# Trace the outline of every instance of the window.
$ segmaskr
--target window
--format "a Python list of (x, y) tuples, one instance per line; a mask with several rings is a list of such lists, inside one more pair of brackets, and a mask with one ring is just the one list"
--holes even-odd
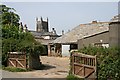
[(95, 43), (94, 46), (98, 47), (102, 47), (107, 48), (109, 47), (109, 44), (107, 43)]

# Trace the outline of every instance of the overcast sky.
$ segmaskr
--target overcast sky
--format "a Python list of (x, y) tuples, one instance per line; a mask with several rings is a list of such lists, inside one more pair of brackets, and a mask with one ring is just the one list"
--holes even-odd
[(42, 16), (44, 21), (45, 19), (46, 21), (47, 16), (49, 20), (49, 29), (51, 32), (51, 28), (55, 28), (58, 34), (61, 34), (61, 31), (64, 30), (66, 32), (72, 29), (80, 24), (89, 23), (94, 20), (101, 21), (108, 21), (114, 16), (118, 14), (118, 2), (5, 2), (6, 5), (15, 9), (16, 9), (16, 11), (20, 16), (21, 20), (19, 20), (23, 22), (23, 24), (28, 24), (28, 29), (33, 30), (37, 29), (36, 28), (36, 17), (40, 18)]

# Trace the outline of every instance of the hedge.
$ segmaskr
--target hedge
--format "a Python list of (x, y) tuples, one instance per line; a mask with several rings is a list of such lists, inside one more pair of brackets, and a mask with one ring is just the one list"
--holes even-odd
[(109, 79), (115, 80), (120, 78), (120, 48), (115, 47), (111, 47), (107, 48), (99, 47), (100, 48), (96, 47), (88, 46), (89, 47), (85, 47), (77, 51), (84, 54), (95, 55), (97, 55), (97, 70), (98, 74), (97, 77), (98, 75), (98, 80)]

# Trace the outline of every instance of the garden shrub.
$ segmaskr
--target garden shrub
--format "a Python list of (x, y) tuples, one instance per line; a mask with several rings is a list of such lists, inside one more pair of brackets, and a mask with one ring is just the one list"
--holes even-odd
[(117, 80), (115, 79), (120, 79), (120, 48), (115, 47), (111, 47), (107, 48), (99, 47), (100, 48), (96, 47), (88, 46), (89, 47), (85, 47), (77, 51), (84, 54), (92, 55), (94, 55), (92, 56), (97, 55), (97, 70), (98, 74), (97, 72), (98, 76), (97, 74), (98, 80), (101, 80), (106, 79), (104, 80), (108, 79)]

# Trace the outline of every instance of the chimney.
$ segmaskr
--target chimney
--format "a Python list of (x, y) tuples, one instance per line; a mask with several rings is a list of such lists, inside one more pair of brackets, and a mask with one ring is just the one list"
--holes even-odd
[(22, 22), (20, 22), (21, 27), (22, 26)]
[(23, 30), (23, 26), (22, 22), (20, 22), (19, 29), (19, 30)]
[(36, 17), (36, 21), (38, 21), (38, 17)]
[(27, 32), (27, 25), (25, 23), (24, 27), (23, 32)]
[(47, 18), (47, 23), (48, 21), (48, 16)]
[(41, 21), (43, 21), (42, 17), (41, 16)]
[(94, 24), (97, 23), (97, 20), (91, 22)]
[(69, 32), (70, 32), (69, 28), (68, 31)]
[(53, 28), (52, 27), (52, 31), (55, 35), (56, 34), (56, 30)]
[(64, 35), (64, 30), (62, 30), (62, 35)]

